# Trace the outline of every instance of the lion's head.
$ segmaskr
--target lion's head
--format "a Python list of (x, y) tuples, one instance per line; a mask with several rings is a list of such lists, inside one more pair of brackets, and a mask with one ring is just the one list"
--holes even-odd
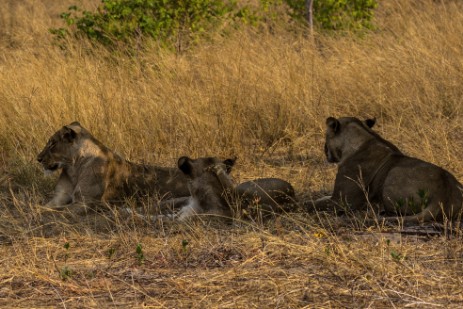
[(73, 146), (81, 133), (83, 129), (79, 122), (74, 122), (63, 127), (51, 136), (44, 148), (37, 157), (38, 162), (42, 164), (46, 172), (52, 172), (73, 163), (72, 162), (75, 151)]
[(345, 117), (337, 119), (329, 116), (326, 121), (327, 128), (326, 133), (325, 152), (328, 162), (333, 163), (338, 163), (340, 162), (351, 154), (355, 153), (358, 148), (367, 141), (379, 137), (376, 133), (371, 130), (377, 120), (373, 119), (367, 119), (361, 122), (359, 119), (351, 117)]
[[(201, 206), (206, 209), (210, 207), (218, 207), (226, 205), (223, 199), (223, 194), (225, 187), (228, 187), (232, 181), (229, 177), (229, 174), (235, 162), (235, 159), (229, 159), (223, 160), (212, 157), (206, 157), (194, 159), (187, 157), (181, 157), (178, 161), (178, 166), (181, 171), (190, 178), (189, 188), (192, 196), (196, 199)], [(217, 204), (215, 206), (209, 204)]]
[(192, 159), (188, 157), (181, 157), (178, 161), (178, 166), (181, 171), (186, 175), (193, 179), (199, 178), (206, 173), (213, 173), (212, 168), (222, 168), (227, 174), (230, 173), (233, 166), (237, 158), (223, 160), (213, 157), (207, 157), (195, 159)]

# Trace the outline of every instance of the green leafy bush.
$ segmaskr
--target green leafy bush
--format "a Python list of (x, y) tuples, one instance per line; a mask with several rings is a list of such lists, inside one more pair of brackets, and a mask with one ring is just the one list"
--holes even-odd
[(234, 3), (217, 0), (103, 0), (96, 12), (82, 10), (76, 6), (69, 7), (68, 11), (60, 15), (68, 27), (49, 30), (59, 38), (63, 38), (70, 33), (69, 28), (77, 36), (83, 36), (95, 40), (108, 46), (112, 46), (120, 42), (125, 43), (131, 43), (146, 36), (151, 37), (168, 44), (182, 36), (187, 40), (195, 39), (196, 36), (212, 28), (221, 18), (234, 9)]
[[(372, 19), (374, 15), (374, 10), (378, 5), (377, 0), (313, 0), (313, 17), (315, 25), (322, 29), (333, 30), (355, 30), (372, 29), (373, 27)], [(305, 20), (306, 13), (305, 0), (285, 0), (290, 9), (289, 15), (298, 20)]]
[[(261, 0), (251, 3), (234, 0), (101, 0), (102, 3), (95, 12), (83, 10), (76, 6), (71, 6), (61, 16), (67, 27), (49, 30), (59, 39), (63, 39), (71, 33), (78, 37), (85, 37), (111, 47), (122, 45), (132, 47), (140, 47), (140, 41), (146, 37), (150, 37), (158, 41), (162, 46), (175, 47), (179, 50), (198, 40), (202, 34), (217, 28), (226, 23), (235, 27), (241, 24), (256, 26), (266, 24), (271, 27), (276, 22), (285, 23), (286, 18), (280, 18), (284, 15), (289, 16), (298, 22), (305, 22), (306, 10), (305, 4), (307, 0)], [(377, 0), (313, 0), (313, 14), (315, 25), (324, 29), (343, 30), (371, 29), (373, 26), (371, 22), (374, 9), (377, 5)]]

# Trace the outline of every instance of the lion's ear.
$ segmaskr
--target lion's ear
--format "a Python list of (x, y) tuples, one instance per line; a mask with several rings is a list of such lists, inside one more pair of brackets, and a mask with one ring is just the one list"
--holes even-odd
[(70, 124), (65, 126), (65, 128), (66, 128), (73, 131), (76, 134), (80, 134), (82, 132), (82, 128), (79, 122), (73, 122)]
[(230, 158), (223, 161), (223, 165), (224, 163), (226, 167), (226, 172), (229, 173), (230, 173), (232, 168), (234, 165), (237, 159), (237, 157), (232, 157), (234, 158)]
[(191, 159), (189, 157), (183, 156), (178, 159), (178, 167), (183, 173), (187, 175), (191, 175), (192, 169), (191, 163)]
[(73, 142), (77, 137), (80, 132), (80, 130), (76, 130), (73, 128), (69, 126), (64, 126), (63, 129), (62, 138), (68, 142)]
[(340, 123), (336, 118), (332, 117), (328, 117), (326, 120), (326, 124), (328, 128), (329, 128), (335, 133), (337, 133), (339, 131), (340, 127)]
[(366, 125), (370, 128), (371, 128), (375, 125), (376, 121), (376, 118), (370, 118), (372, 119), (367, 119), (364, 121)]

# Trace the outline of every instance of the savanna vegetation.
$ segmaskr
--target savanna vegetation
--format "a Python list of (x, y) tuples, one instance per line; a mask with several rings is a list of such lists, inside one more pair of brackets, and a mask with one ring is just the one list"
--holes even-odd
[[(401, 227), (363, 227), (358, 216), (345, 225), (346, 219), (320, 213), (308, 213), (302, 207), (264, 222), (247, 218), (227, 224), (198, 219), (182, 224), (94, 216), (77, 220), (58, 216), (48, 221), (43, 206), (51, 196), (56, 176), (45, 177), (36, 157), (52, 133), (76, 119), (103, 143), (130, 160), (174, 167), (180, 155), (239, 157), (232, 175), (237, 182), (262, 177), (280, 177), (292, 183), (302, 201), (331, 191), (337, 166), (326, 163), (323, 151), (325, 119), (329, 116), (377, 117), (377, 131), (406, 153), (444, 167), (463, 181), (463, 2), (455, 0), (379, 1), (369, 27), (348, 27), (336, 32), (316, 21), (312, 35), (287, 9), (289, 1), (274, 4), (277, 18), (260, 18), (238, 26), (223, 23), (186, 40), (178, 34), (163, 42), (141, 36), (109, 47), (75, 34), (75, 24), (67, 28), (62, 14), (72, 5), (96, 13), (101, 0), (4, 0), (0, 10), (0, 307), (72, 307), (227, 308), (326, 308), (461, 307), (463, 302), (463, 251), (461, 229), (401, 233)], [(237, 1), (237, 5), (257, 5), (258, 1)]]

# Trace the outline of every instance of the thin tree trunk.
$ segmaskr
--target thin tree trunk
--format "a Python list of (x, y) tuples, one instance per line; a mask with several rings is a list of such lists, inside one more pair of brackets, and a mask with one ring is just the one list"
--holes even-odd
[(313, 34), (313, 0), (305, 0), (306, 18), (308, 25), (308, 26), (310, 30), (310, 34)]

